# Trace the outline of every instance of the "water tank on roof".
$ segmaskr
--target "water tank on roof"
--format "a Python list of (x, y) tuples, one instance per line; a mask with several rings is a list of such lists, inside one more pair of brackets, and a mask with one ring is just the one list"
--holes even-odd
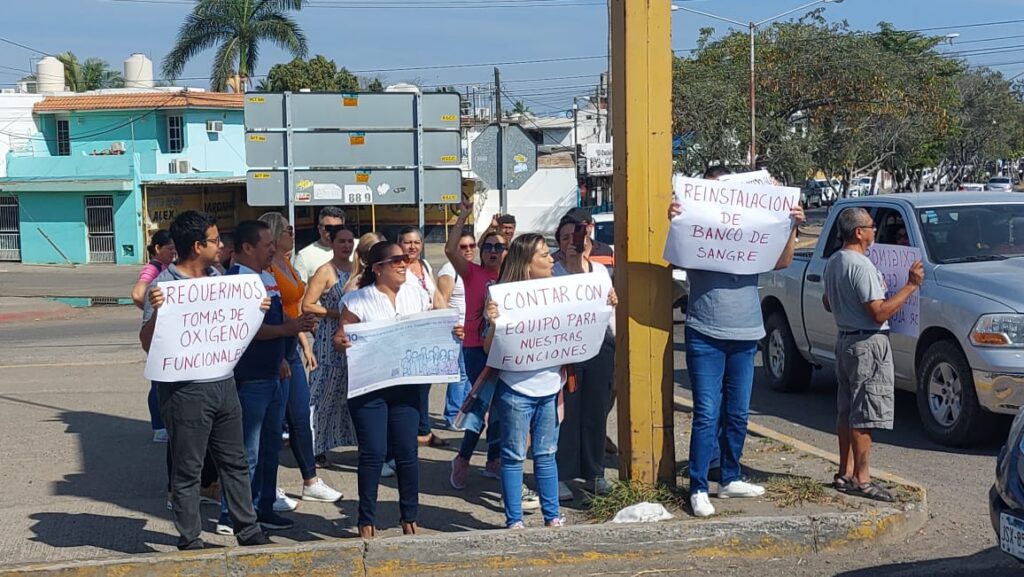
[(153, 65), (152, 61), (143, 54), (139, 53), (135, 53), (125, 60), (123, 64), (125, 83), (125, 88), (154, 88)]
[(37, 79), (37, 93), (46, 93), (61, 92), (65, 90), (65, 69), (63, 63), (53, 56), (48, 56), (38, 61), (36, 73)]
[(421, 92), (418, 86), (412, 84), (406, 83), (399, 83), (387, 86), (384, 91), (390, 93), (400, 92), (401, 93), (413, 93), (420, 94)]

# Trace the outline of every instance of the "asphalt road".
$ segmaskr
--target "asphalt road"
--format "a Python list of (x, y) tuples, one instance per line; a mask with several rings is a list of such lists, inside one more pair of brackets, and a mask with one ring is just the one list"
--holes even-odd
[[(896, 430), (878, 435), (873, 464), (927, 486), (931, 519), (926, 528), (906, 542), (797, 559), (741, 560), (725, 558), (695, 559), (685, 566), (661, 566), (656, 559), (584, 575), (746, 575), (793, 577), (798, 575), (885, 576), (914, 576), (929, 577), (975, 575), (989, 577), (1024, 574), (1024, 568), (999, 552), (989, 523), (986, 496), (992, 481), (997, 441), (970, 451), (953, 451), (930, 442), (922, 430), (911, 395), (897, 395)], [(138, 370), (121, 366), (141, 359), (136, 342), (137, 312), (128, 307), (86, 309), (72, 320), (0, 325), (0, 381), (5, 394), (0, 395), (0, 414), (33, 410), (31, 400), (87, 411), (98, 404), (97, 396), (113, 393), (103, 383), (124, 370)], [(830, 451), (836, 450), (833, 429), (835, 384), (829, 370), (817, 372), (811, 392), (800, 395), (777, 394), (756, 385), (752, 403), (752, 420)], [(46, 511), (59, 511), (59, 498), (48, 497), (42, 487), (31, 488), (36, 473), (28, 471), (3, 478), (5, 506), (23, 506), (44, 516)], [(45, 437), (45, 432), (7, 430), (4, 437), (4, 458), (15, 461), (25, 458), (24, 451), (51, 452), (48, 458), (78, 460), (83, 457), (32, 445), (34, 438)], [(132, 479), (110, 479), (110, 493), (122, 495), (139, 492)], [(50, 546), (45, 543), (6, 540), (0, 529), (0, 548)], [(682, 367), (682, 344), (676, 344), (676, 367)], [(88, 383), (79, 394), (74, 392), (75, 383)], [(685, 383), (685, 372), (679, 369), (676, 382)], [(677, 325), (677, 341), (682, 338), (682, 325)], [(525, 570), (516, 573), (526, 575), (545, 573)], [(684, 384), (678, 387), (679, 394), (688, 395)], [(52, 423), (63, 432), (67, 424)], [(142, 404), (144, 391), (137, 396)], [(65, 482), (64, 489), (74, 490)]]

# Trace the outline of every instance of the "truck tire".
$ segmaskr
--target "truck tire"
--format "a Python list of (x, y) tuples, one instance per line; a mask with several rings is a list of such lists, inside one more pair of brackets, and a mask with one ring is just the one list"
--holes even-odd
[(779, 310), (770, 314), (765, 324), (766, 335), (762, 343), (762, 372), (764, 380), (772, 389), (781, 392), (804, 392), (810, 387), (812, 368), (811, 364), (806, 361), (797, 348), (785, 314)]
[(930, 438), (942, 445), (956, 447), (968, 447), (993, 436), (995, 419), (982, 408), (978, 401), (972, 371), (964, 354), (956, 343), (949, 340), (943, 340), (934, 343), (926, 350), (918, 369), (917, 382), (917, 408), (925, 431)]

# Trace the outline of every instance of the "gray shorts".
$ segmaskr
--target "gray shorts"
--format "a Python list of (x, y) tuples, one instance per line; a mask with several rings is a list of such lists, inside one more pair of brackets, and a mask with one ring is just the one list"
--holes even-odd
[(838, 335), (836, 347), (836, 373), (838, 382), (837, 401), (838, 415), (837, 424), (855, 429), (892, 429), (894, 414), (894, 369), (889, 336), (884, 334), (866, 335)]

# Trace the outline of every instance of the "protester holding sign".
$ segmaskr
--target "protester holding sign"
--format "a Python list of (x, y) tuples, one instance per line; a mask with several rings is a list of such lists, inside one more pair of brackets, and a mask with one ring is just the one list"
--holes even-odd
[[(307, 376), (307, 366), (312, 371), (316, 366), (316, 358), (305, 333), (298, 333), (298, 347), (289, 345), (285, 352), (285, 357), (290, 369), (290, 379), (282, 379), (282, 386), (285, 408), (285, 423), (288, 427), (289, 446), (297, 464), (303, 480), (301, 495), (304, 501), (335, 502), (342, 498), (342, 494), (328, 486), (316, 473), (315, 455), (313, 445), (313, 428), (311, 422), (310, 388)], [(294, 244), (294, 229), (283, 215), (277, 212), (269, 212), (260, 216), (259, 220), (268, 224), (275, 246), (275, 255), (269, 271), (274, 277), (280, 290), (283, 310), (288, 318), (299, 318), (302, 313), (301, 303), (307, 288), (297, 270), (292, 266), (290, 259)], [(276, 491), (275, 511), (283, 512), (295, 510), (298, 504), (278, 487)], [(348, 232), (348, 256), (352, 251), (352, 234)]]
[[(419, 384), (388, 386), (348, 400), (359, 448), (358, 471), (359, 512), (358, 525), (361, 538), (372, 538), (375, 534), (376, 508), (381, 469), (389, 449), (396, 463), (401, 524), (404, 534), (417, 534), (419, 473), (417, 434), (421, 408)], [(409, 255), (398, 245), (385, 240), (374, 245), (370, 251), (365, 268), (360, 278), (358, 290), (345, 296), (342, 301), (341, 324), (334, 337), (335, 349), (343, 351), (352, 344), (345, 332), (345, 325), (367, 321), (386, 320), (431, 310), (431, 301), (427, 292), (406, 279)], [(385, 349), (380, 354), (390, 354)]]
[[(333, 338), (341, 320), (340, 302), (345, 293), (344, 289), (359, 261), (353, 264), (351, 260), (354, 239), (351, 231), (341, 226), (331, 226), (328, 232), (334, 256), (331, 261), (319, 268), (310, 280), (303, 301), (302, 310), (318, 316), (321, 320), (316, 333), (313, 347), (317, 360), (317, 366), (311, 373), (310, 399), (315, 458), (318, 466), (328, 466), (327, 451), (342, 446), (354, 446), (356, 441), (347, 399), (347, 358), (334, 349)], [(365, 257), (367, 243), (360, 241), (360, 260)], [(375, 234), (369, 247), (379, 241)]]
[[(225, 365), (222, 373), (213, 378), (157, 383), (161, 414), (169, 433), (169, 447), (172, 453), (171, 494), (175, 526), (180, 535), (178, 549), (202, 549), (199, 492), (201, 471), (208, 445), (221, 479), (222, 493), (234, 523), (236, 537), (240, 545), (262, 545), (270, 543), (258, 524), (247, 475), (248, 469), (243, 441), (242, 414), (230, 365)], [(171, 224), (170, 231), (179, 259), (157, 277), (145, 305), (140, 339), (143, 349), (150, 352), (159, 312), (167, 297), (159, 286), (161, 282), (197, 280), (219, 275), (215, 269), (221, 244), (215, 220), (209, 215), (191, 210), (178, 215)]]
[[(605, 478), (604, 456), (608, 413), (614, 381), (615, 340), (613, 319), (602, 331), (604, 335), (598, 354), (591, 359), (575, 365), (575, 373), (579, 386), (576, 391), (564, 395), (564, 417), (560, 426), (557, 457), (559, 476), (559, 500), (572, 500), (573, 494), (565, 481), (580, 478), (591, 483), (594, 494), (606, 494), (611, 485)], [(611, 278), (606, 267), (585, 257), (592, 242), (587, 232), (587, 223), (577, 220), (570, 214), (562, 219), (556, 231), (556, 236), (563, 259), (554, 268), (554, 276), (594, 273), (606, 277), (610, 286)], [(613, 288), (609, 294), (609, 303), (618, 303)]]
[[(524, 529), (521, 504), (523, 481), (523, 464), (526, 458), (528, 438), (532, 438), (532, 450), (534, 470), (545, 526), (562, 526), (564, 522), (559, 510), (557, 465), (555, 457), (558, 447), (558, 426), (557, 403), (559, 392), (566, 380), (565, 370), (558, 365), (545, 368), (521, 371), (501, 370), (492, 411), (496, 411), (501, 422), (501, 472), (502, 490), (507, 529)], [(552, 277), (554, 262), (543, 236), (531, 233), (521, 235), (511, 243), (508, 255), (501, 267), (498, 283), (511, 283)], [(497, 302), (489, 300), (486, 308), (488, 321), (484, 346), (489, 352), (495, 336), (499, 307)]]
[[(277, 496), (277, 472), (282, 439), (282, 429), (287, 401), (282, 381), (290, 378), (290, 367), (286, 359), (286, 350), (296, 347), (296, 336), (301, 332), (313, 330), (316, 325), (315, 317), (309, 314), (290, 319), (284, 314), (280, 291), (274, 276), (267, 271), (273, 261), (277, 246), (266, 222), (249, 220), (239, 223), (235, 232), (235, 263), (225, 274), (259, 277), (271, 301), (271, 305), (255, 338), (236, 365), (234, 373), (242, 414), (244, 439), (249, 471), (252, 498), (259, 522), (265, 529), (288, 529), (295, 523), (275, 512), (274, 507)], [(221, 516), (216, 529), (219, 534), (231, 534), (233, 530), (226, 502), (222, 502)]]
[[(463, 280), (465, 288), (465, 339), (462, 345), (468, 383), (475, 385), (486, 365), (487, 355), (483, 347), (482, 324), (488, 287), (496, 282), (507, 253), (508, 239), (496, 230), (490, 229), (480, 238), (479, 251), (480, 264), (474, 263), (460, 256), (458, 246), (451, 236), (446, 244), (445, 252), (456, 273)], [(459, 490), (465, 489), (471, 458), (483, 431), (467, 429), (461, 444), (458, 455), (452, 460), (449, 480), (452, 487)], [(484, 476), (493, 479), (500, 478), (500, 430), (496, 413), (490, 412), (488, 416), (488, 445)], [(463, 227), (473, 210), (473, 203), (467, 201), (460, 205), (459, 215), (454, 225), (456, 229)], [(540, 504), (531, 499), (530, 504)]]
[(833, 314), (839, 332), (835, 348), (837, 383), (837, 430), (840, 452), (839, 472), (834, 476), (834, 487), (842, 492), (889, 503), (895, 499), (889, 490), (871, 481), (869, 464), (873, 429), (892, 429), (894, 413), (894, 368), (889, 337), (889, 322), (918, 290), (924, 279), (924, 267), (918, 259), (909, 264), (906, 283), (895, 293), (888, 295), (882, 274), (866, 254), (874, 241), (877, 228), (869, 213), (862, 208), (847, 208), (841, 212), (837, 220), (844, 247), (829, 258), (824, 273), (825, 293), (822, 300), (824, 308)]
[[(756, 497), (764, 494), (764, 488), (741, 480), (740, 460), (745, 442), (757, 343), (765, 335), (757, 287), (758, 275), (730, 271), (719, 262), (716, 270), (687, 269), (690, 291), (685, 332), (686, 359), (693, 394), (694, 406), (690, 447), (690, 502), (695, 515), (706, 518), (716, 512), (708, 496), (708, 474), (711, 462), (720, 451), (721, 467), (718, 498)], [(785, 268), (792, 261), (798, 225), (805, 219), (803, 209), (797, 204), (790, 209), (789, 237), (774, 263), (776, 269)], [(682, 199), (669, 206), (669, 218), (673, 219), (685, 213), (689, 204), (698, 201)], [(703, 175), (706, 180), (715, 180), (730, 172), (723, 167), (712, 167)], [(737, 271), (750, 270), (751, 262), (733, 263)]]

